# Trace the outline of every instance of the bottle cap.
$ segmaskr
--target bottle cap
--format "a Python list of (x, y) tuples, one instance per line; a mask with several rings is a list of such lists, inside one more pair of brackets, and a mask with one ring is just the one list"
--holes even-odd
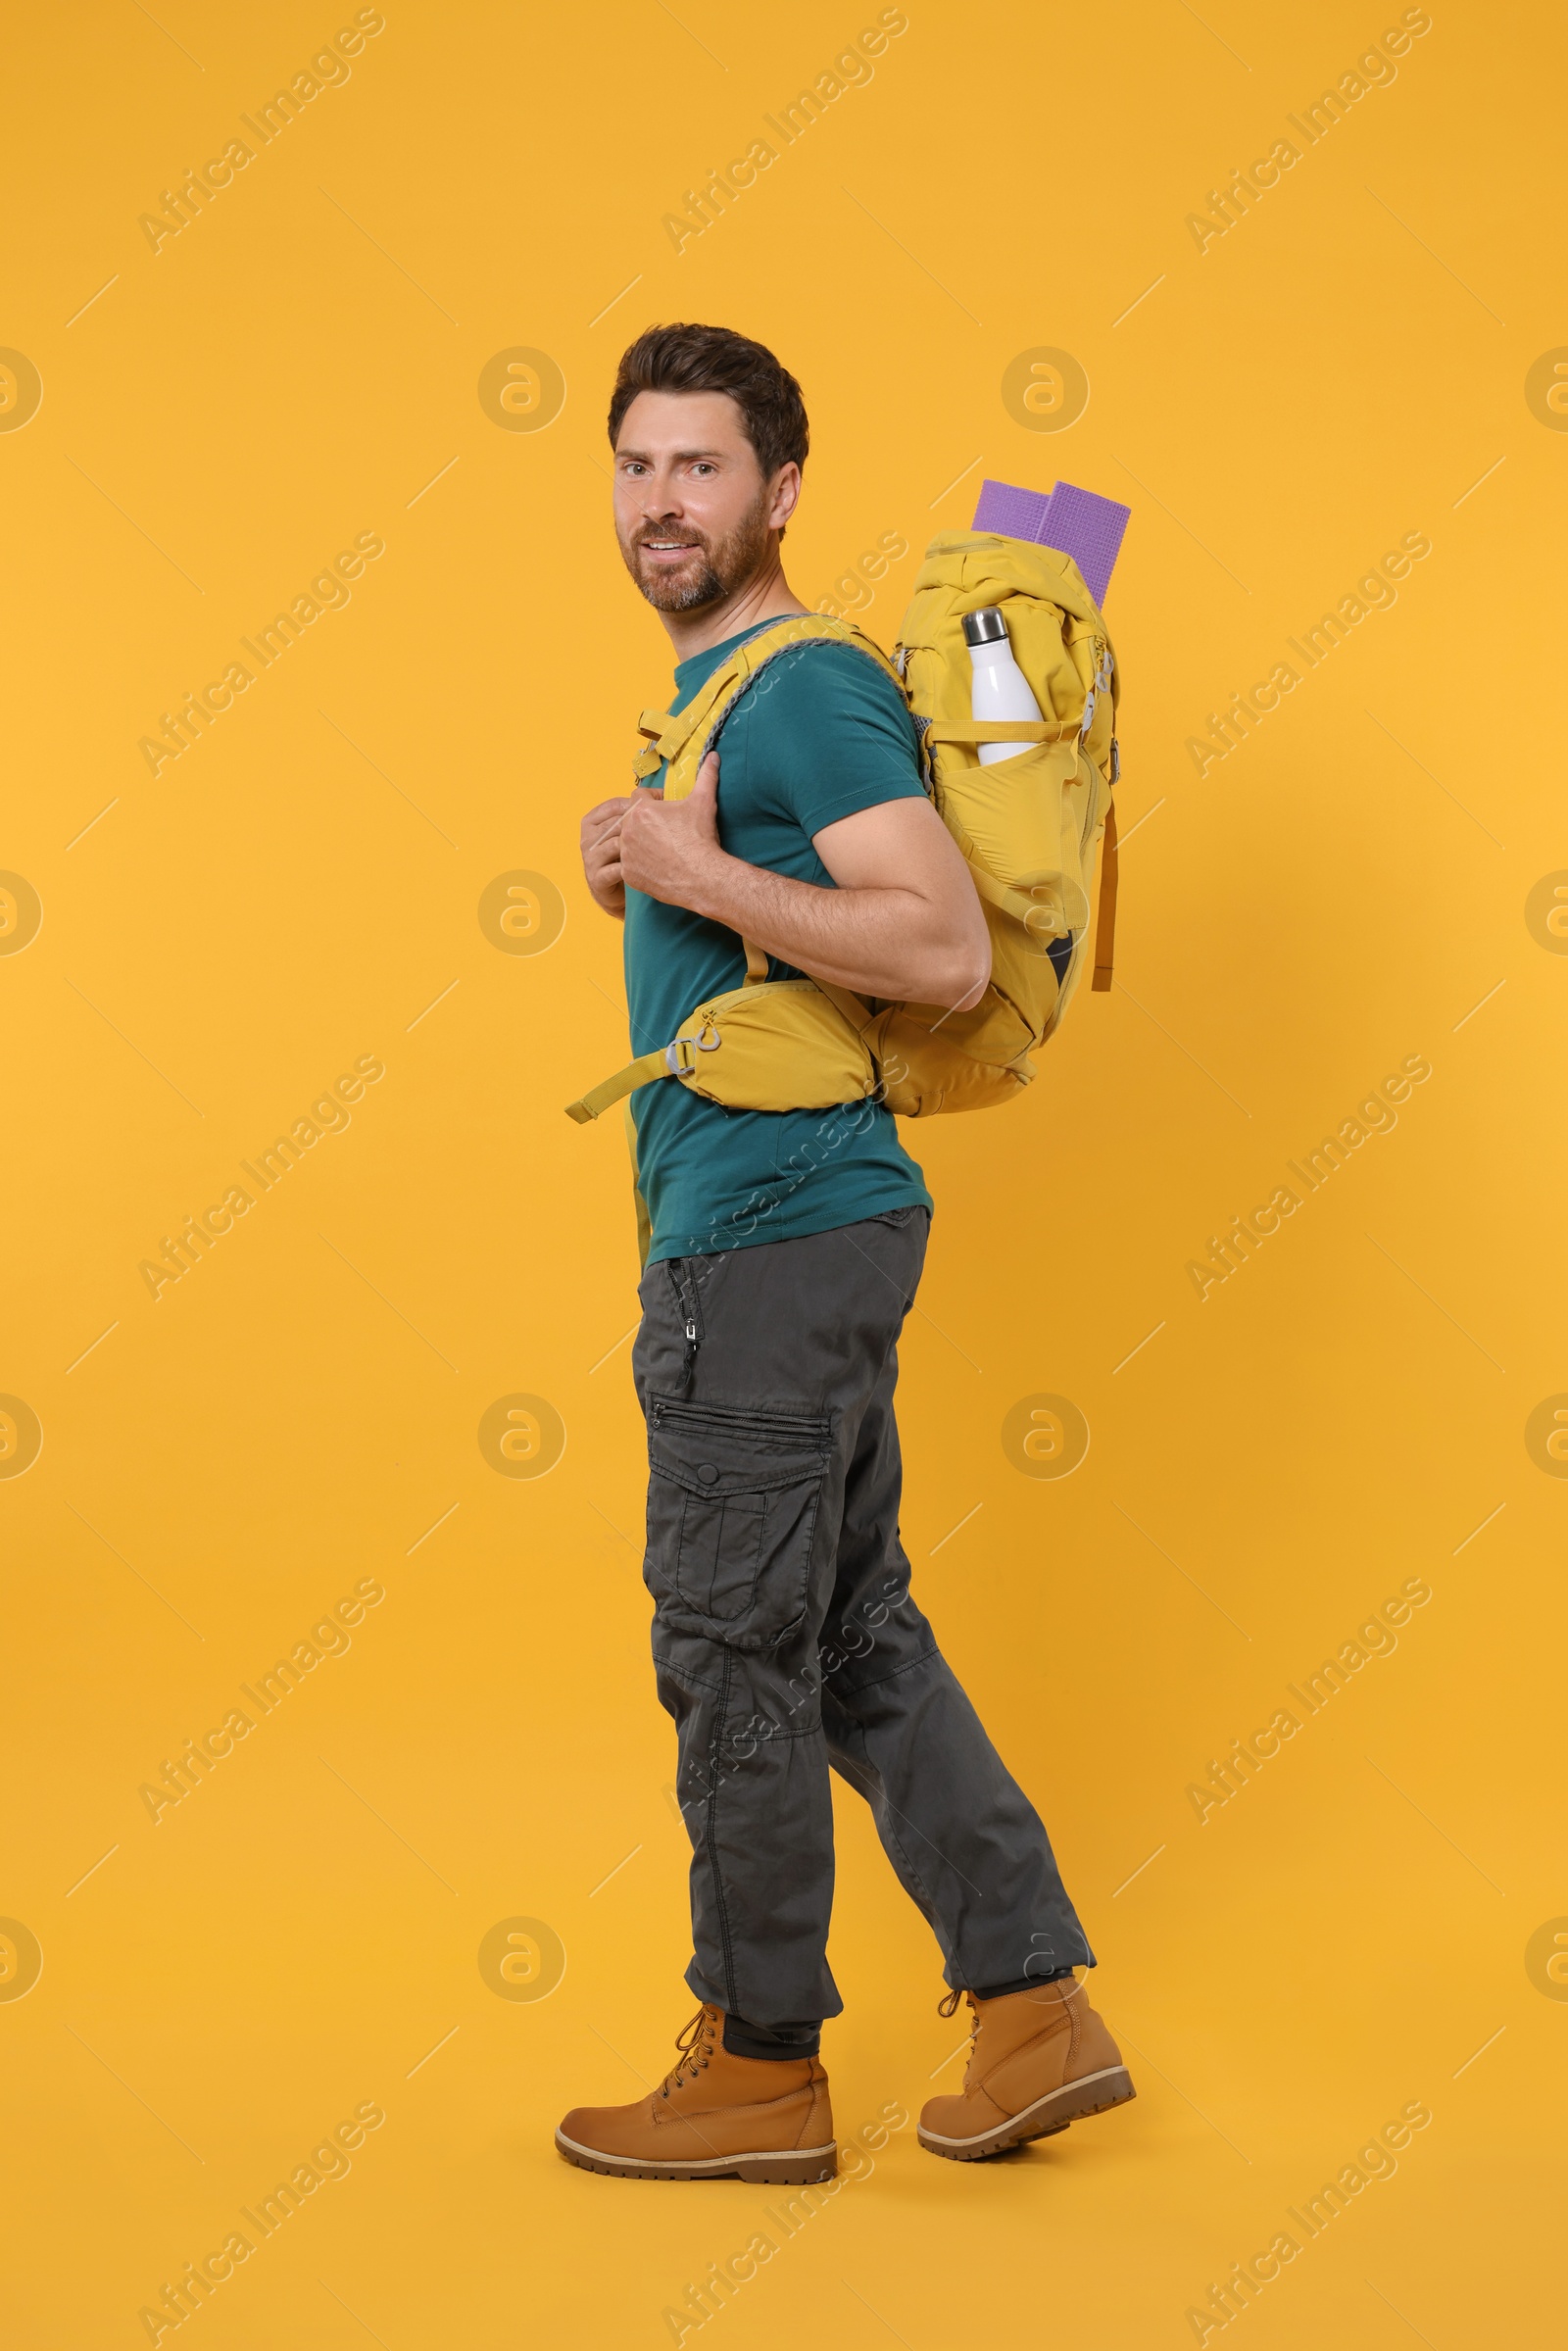
[(1006, 642), (1009, 635), (1001, 608), (991, 607), (963, 615), (962, 628), (966, 645), (974, 647), (989, 643)]

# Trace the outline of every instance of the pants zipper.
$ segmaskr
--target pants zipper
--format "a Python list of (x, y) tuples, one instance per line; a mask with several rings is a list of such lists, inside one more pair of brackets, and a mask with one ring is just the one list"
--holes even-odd
[(705, 1336), (697, 1279), (687, 1259), (670, 1259), (668, 1264), (686, 1344), (683, 1370), (684, 1384), (689, 1391), (693, 1379), (698, 1351)]

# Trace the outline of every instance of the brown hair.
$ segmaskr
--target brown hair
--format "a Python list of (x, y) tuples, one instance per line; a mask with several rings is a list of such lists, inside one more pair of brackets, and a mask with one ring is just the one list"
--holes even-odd
[(719, 392), (734, 399), (764, 477), (770, 477), (787, 462), (803, 465), (808, 451), (808, 424), (799, 382), (765, 347), (728, 328), (676, 322), (646, 329), (621, 356), (609, 412), (609, 435), (612, 448), (628, 406), (643, 391), (677, 393)]

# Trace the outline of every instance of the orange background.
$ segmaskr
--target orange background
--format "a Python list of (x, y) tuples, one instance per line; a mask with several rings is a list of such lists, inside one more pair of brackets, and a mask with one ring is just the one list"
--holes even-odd
[[(24, 1406), (0, 1481), (6, 1582), (6, 1837), (0, 1997), (14, 2166), (7, 2337), (22, 2351), (96, 2351), (148, 2339), (137, 2314), (367, 2103), (386, 2118), (202, 2309), (208, 2351), (673, 2340), (664, 2310), (764, 2226), (765, 2190), (657, 2190), (568, 2172), (549, 2136), (568, 2103), (637, 2095), (685, 2016), (684, 1853), (639, 1575), (640, 1429), (626, 1370), (636, 1266), (621, 1142), (560, 1108), (625, 1056), (618, 942), (578, 878), (578, 811), (624, 781), (634, 713), (667, 694), (668, 646), (618, 564), (602, 418), (618, 350), (651, 319), (721, 319), (767, 340), (803, 379), (814, 439), (789, 567), (813, 603), (889, 531), (910, 542), (860, 615), (890, 645), (926, 537), (967, 523), (979, 478), (1096, 487), (1135, 510), (1107, 607), (1124, 673), (1120, 987), (1080, 1001), (1018, 1109), (910, 1133), (939, 1200), (929, 1275), (904, 1349), (907, 1548), (947, 1651), (1049, 1823), (1101, 1961), (1094, 1991), (1137, 2073), (1137, 2105), (992, 2168), (937, 2165), (903, 2131), (706, 2326), (732, 2346), (1190, 2343), (1188, 2312), (1412, 2100), (1433, 2122), (1258, 2297), (1249, 2335), (1279, 2347), (1544, 2340), (1567, 2009), (1549, 1964), (1568, 1905), (1552, 1779), (1562, 1629), (1559, 1282), (1562, 814), (1560, 279), (1540, 240), (1556, 199), (1564, 30), (1550, 10), (1439, 6), (1385, 80), (1201, 252), (1186, 220), (1400, 18), (1332, 3), (1291, 24), (1246, 0), (1056, 12), (925, 0), (843, 95), (678, 254), (662, 223), (879, 13), (621, 1), (589, 17), (395, 0), (339, 77), (156, 252), (139, 222), (332, 37), (328, 13), (91, 4), (14, 25), (3, 165), (15, 250), (0, 341), (38, 370), (0, 377), (10, 770), (0, 865), (35, 891), (0, 902), (10, 1205), (0, 1391)], [(842, 2137), (956, 2081), (935, 1949), (846, 1796), (833, 1959), (849, 2007), (826, 2039)], [(1432, 1075), (1238, 1273), (1200, 1299), (1185, 1267), (1412, 1054)], [(1433, 551), (1241, 745), (1200, 776), (1187, 743), (1411, 531)], [(1187, 1790), (1412, 1578), (1433, 1596), (1243, 1791), (1200, 1823)], [(385, 549), (181, 757), (151, 771), (138, 744), (365, 532)], [(364, 1056), (385, 1074), (156, 1301), (137, 1269)], [(385, 1593), (181, 1802), (152, 1820), (138, 1790), (367, 1582)], [(1068, 1398), (1091, 1433), (1070, 1478), (1021, 1476), (1002, 1426), (1035, 1395)], [(1004, 374), (1042, 346), (1081, 364), (1089, 406), (1056, 434), (1004, 404)], [(558, 891), (565, 926), (543, 954), (514, 954), (480, 899), (520, 872)], [(504, 429), (492, 361), (523, 349), (560, 369), (565, 403), (542, 429)], [(481, 1419), (520, 1396), (565, 1446), (548, 1477), (513, 1477)]]

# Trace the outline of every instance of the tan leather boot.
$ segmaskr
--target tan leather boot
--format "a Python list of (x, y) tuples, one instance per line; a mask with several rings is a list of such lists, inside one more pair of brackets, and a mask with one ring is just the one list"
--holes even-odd
[(558, 2149), (570, 2162), (589, 2171), (623, 2177), (688, 2180), (734, 2177), (761, 2183), (808, 2183), (832, 2178), (837, 2165), (827, 2076), (818, 2057), (774, 2061), (735, 2056), (722, 2046), (724, 2012), (706, 2004), (677, 2038), (678, 2062), (656, 2090), (640, 2101), (621, 2106), (572, 2109), (555, 2132)]
[[(972, 2013), (970, 2051), (961, 2093), (937, 2097), (924, 2105), (918, 2129), (919, 2143), (931, 2153), (960, 2162), (976, 2160), (1063, 2129), (1071, 2122), (1133, 2099), (1136, 2091), (1107, 2028), (1090, 2005), (1085, 1988), (1070, 1977), (1024, 1991), (985, 2000), (965, 1991)], [(958, 1994), (941, 2003), (941, 2013), (953, 2014)]]

